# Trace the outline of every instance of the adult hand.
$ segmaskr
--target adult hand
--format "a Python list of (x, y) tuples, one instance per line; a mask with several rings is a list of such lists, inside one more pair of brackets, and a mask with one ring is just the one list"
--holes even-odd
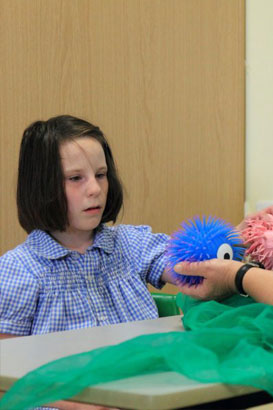
[(235, 277), (236, 273), (242, 264), (241, 262), (231, 260), (215, 259), (199, 262), (181, 262), (174, 267), (174, 270), (179, 274), (194, 276), (200, 276), (204, 277), (202, 284), (190, 286), (188, 284), (182, 285), (178, 280), (176, 284), (182, 293), (198, 299), (207, 300), (219, 300), (230, 296), (236, 293), (235, 282)]

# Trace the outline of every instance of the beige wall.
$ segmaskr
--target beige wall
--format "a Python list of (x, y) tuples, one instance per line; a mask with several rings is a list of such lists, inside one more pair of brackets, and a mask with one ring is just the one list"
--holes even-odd
[(22, 241), (26, 234), (18, 227), (15, 203), (15, 189), (18, 149), (23, 129), (32, 121), (63, 113), (68, 113), (89, 119), (104, 130), (111, 143), (127, 193), (123, 223), (150, 224), (156, 231), (171, 232), (186, 218), (201, 214), (213, 214), (234, 223), (239, 222), (243, 215), (244, 189), (244, 0), (9, 0), (1, 0), (1, 87), (0, 110), (1, 114), (0, 133), (0, 254)]
[(246, 78), (246, 177), (246, 213), (254, 212), (257, 206), (273, 204), (273, 103), (273, 48), (272, 44), (273, 34), (273, 4), (272, 0), (247, 0), (246, 5)]

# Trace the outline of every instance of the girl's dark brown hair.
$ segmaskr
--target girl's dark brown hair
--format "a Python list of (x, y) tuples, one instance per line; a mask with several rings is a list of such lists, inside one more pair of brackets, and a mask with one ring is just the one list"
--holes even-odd
[(68, 227), (67, 206), (67, 201), (64, 188), (64, 180), (59, 148), (62, 143), (84, 137), (88, 138), (92, 137), (100, 143), (104, 151), (108, 170), (107, 174), (109, 186), (106, 205), (102, 218), (101, 223), (116, 221), (118, 214), (123, 204), (123, 194), (122, 185), (119, 178), (110, 147), (103, 133), (99, 128), (84, 120), (68, 115), (64, 115), (51, 118), (46, 121), (37, 121), (33, 123), (24, 131), (20, 149), (17, 190), (17, 203), (19, 223), (28, 234), (35, 229), (40, 229), (45, 231), (64, 230)]

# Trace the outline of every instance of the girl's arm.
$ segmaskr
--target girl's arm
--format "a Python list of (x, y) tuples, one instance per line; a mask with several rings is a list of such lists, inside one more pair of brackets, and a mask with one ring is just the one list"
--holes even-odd
[[(190, 263), (186, 262), (177, 264), (174, 270), (178, 273), (186, 275), (199, 276), (203, 276), (204, 280), (202, 284), (195, 286), (182, 285), (177, 282), (181, 292), (192, 297), (205, 300), (219, 300), (237, 293), (237, 290), (235, 284), (235, 278), (236, 274), (243, 263), (231, 260), (226, 260), (215, 259), (207, 261)], [(273, 271), (266, 270), (256, 267), (252, 267), (244, 275), (242, 283), (244, 291), (255, 300), (262, 303), (273, 305)]]

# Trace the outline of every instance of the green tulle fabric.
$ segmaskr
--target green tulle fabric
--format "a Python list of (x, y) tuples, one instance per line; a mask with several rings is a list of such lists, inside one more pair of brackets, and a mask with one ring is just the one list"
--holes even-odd
[(74, 396), (88, 386), (129, 377), (165, 371), (174, 371), (201, 382), (218, 382), (253, 386), (265, 390), (273, 396), (273, 307), (257, 303), (239, 296), (226, 299), (224, 303), (211, 302), (198, 302), (179, 293), (177, 303), (184, 313), (183, 323), (186, 331), (154, 334), (140, 336), (117, 345), (102, 348), (60, 359), (42, 366), (29, 373), (16, 382), (4, 396), (0, 402), (0, 410), (22, 410)]

